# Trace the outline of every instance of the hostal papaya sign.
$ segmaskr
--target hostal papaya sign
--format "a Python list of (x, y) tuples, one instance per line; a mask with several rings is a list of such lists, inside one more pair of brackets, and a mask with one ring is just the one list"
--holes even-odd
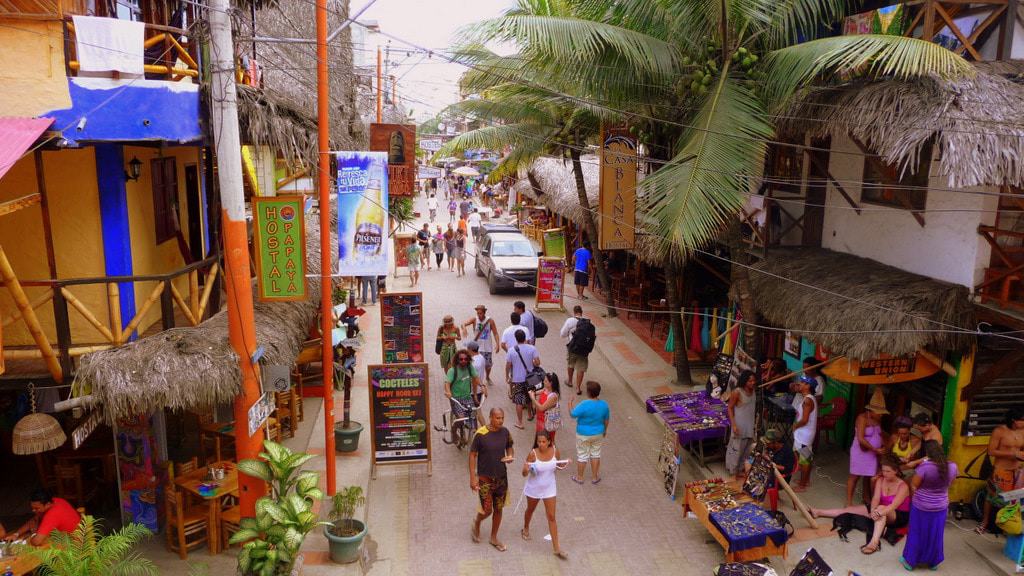
[(302, 300), (306, 298), (305, 274), (306, 270), (305, 249), (305, 237), (302, 196), (254, 197), (254, 219), (258, 289), (259, 300), (272, 301)]

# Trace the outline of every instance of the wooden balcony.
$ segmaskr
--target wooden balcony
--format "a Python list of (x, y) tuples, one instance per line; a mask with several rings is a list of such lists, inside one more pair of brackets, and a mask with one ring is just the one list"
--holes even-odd
[[(910, 20), (906, 36), (934, 41), (939, 33), (948, 28), (945, 38), (955, 44), (951, 50), (969, 60), (979, 61), (1009, 59), (1013, 40), (1013, 30), (1015, 21), (1020, 18), (1018, 0), (908, 0), (902, 5), (909, 10)], [(984, 55), (982, 46), (995, 41), (994, 59), (990, 50), (988, 58)], [(1019, 14), (1010, 14), (1011, 10)]]
[[(4, 328), (19, 321), (24, 322), (36, 345), (13, 347), (0, 345), (4, 361), (16, 361), (27, 367), (36, 367), (41, 360), (49, 376), (59, 383), (73, 376), (75, 358), (81, 355), (118, 346), (128, 341), (141, 329), (149, 311), (159, 304), (160, 318), (143, 336), (175, 327), (180, 321), (189, 326), (195, 326), (212, 313), (210, 302), (219, 302), (219, 291), (215, 293), (220, 270), (219, 255), (212, 256), (167, 274), (159, 275), (19, 281), (0, 250), (0, 276), (14, 300), (17, 309), (0, 319), (0, 325)], [(148, 287), (147, 296), (137, 308), (133, 317), (124, 323), (120, 310), (120, 285), (126, 283)], [(75, 293), (101, 285), (107, 296), (108, 309), (101, 312), (90, 308)], [(52, 306), (57, 342), (51, 342), (34, 311), (45, 305)], [(73, 337), (70, 322), (71, 314), (78, 314), (95, 330), (92, 337)], [(9, 365), (5, 377), (17, 378), (20, 371)], [(187, 278), (187, 289), (181, 290), (174, 282), (183, 278)], [(33, 298), (29, 298), (24, 289), (33, 289)]]
[[(145, 61), (144, 68), (147, 79), (179, 81), (185, 78), (193, 78), (197, 82), (200, 75), (198, 46), (187, 37), (187, 31), (183, 29), (159, 24), (145, 23), (144, 55)], [(68, 76), (77, 76), (80, 64), (77, 60), (74, 24), (69, 16), (64, 19), (65, 58)]]
[(992, 265), (986, 269), (982, 283), (974, 288), (982, 303), (993, 303), (1007, 311), (1024, 312), (1024, 232), (1006, 230), (991, 226), (981, 225), (978, 230), (983, 239), (990, 245), (993, 254)]

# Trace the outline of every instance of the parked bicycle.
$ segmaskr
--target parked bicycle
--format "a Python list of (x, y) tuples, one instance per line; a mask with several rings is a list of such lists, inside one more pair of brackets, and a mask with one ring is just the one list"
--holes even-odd
[(477, 412), (479, 408), (471, 399), (465, 399), (461, 401), (455, 398), (450, 398), (450, 407), (442, 416), (442, 426), (435, 425), (434, 429), (439, 432), (448, 433), (441, 439), (447, 444), (453, 444), (460, 450), (471, 443), (476, 433), (477, 427)]

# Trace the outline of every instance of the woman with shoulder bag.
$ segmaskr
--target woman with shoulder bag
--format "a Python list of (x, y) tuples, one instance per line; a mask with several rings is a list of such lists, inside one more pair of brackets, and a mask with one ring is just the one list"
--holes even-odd
[[(531, 390), (527, 393), (536, 412), (536, 432), (546, 431), (552, 444), (554, 444), (556, 432), (560, 429), (562, 423), (559, 404), (560, 392), (560, 386), (558, 376), (554, 373), (545, 373), (543, 390), (536, 392)], [(533, 446), (536, 447), (536, 439)]]

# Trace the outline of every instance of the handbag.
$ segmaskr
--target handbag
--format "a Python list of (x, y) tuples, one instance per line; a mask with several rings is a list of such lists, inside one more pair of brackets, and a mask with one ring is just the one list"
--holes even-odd
[(435, 344), (435, 354), (440, 354), (444, 344), (444, 339), (440, 336), (441, 330), (439, 329)]
[(561, 428), (562, 423), (562, 419), (560, 411), (560, 398), (554, 407), (545, 412), (545, 417), (544, 430), (550, 432), (555, 432)]
[(1001, 508), (997, 513), (995, 522), (996, 526), (1002, 530), (1006, 535), (1018, 535), (1022, 534), (1022, 522), (1019, 502), (1015, 502)]

